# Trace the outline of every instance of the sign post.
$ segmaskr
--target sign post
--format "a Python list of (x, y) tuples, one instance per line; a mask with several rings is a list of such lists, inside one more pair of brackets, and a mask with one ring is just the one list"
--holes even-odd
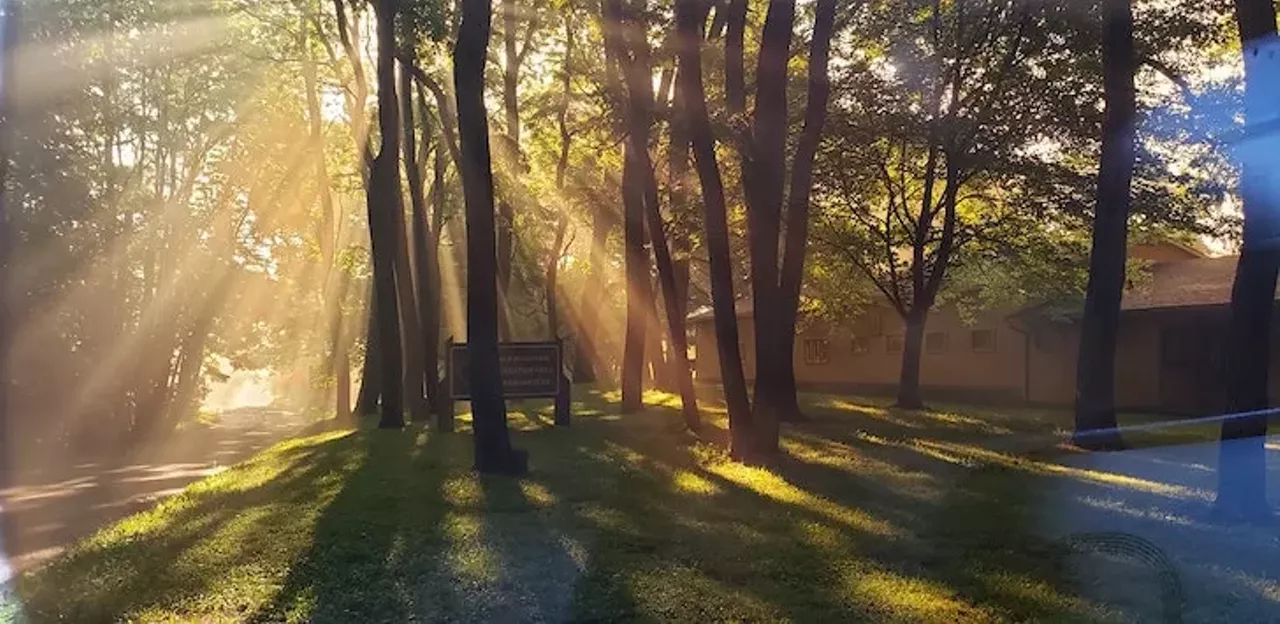
[[(570, 422), (570, 385), (563, 369), (563, 340), (547, 342), (518, 342), (499, 344), (500, 372), (504, 398), (555, 398), (555, 412), (554, 421), (557, 426), (568, 426)], [(446, 386), (452, 400), (470, 400), (469, 352), (466, 343), (457, 344), (450, 342), (448, 346), (448, 363), (446, 369)]]

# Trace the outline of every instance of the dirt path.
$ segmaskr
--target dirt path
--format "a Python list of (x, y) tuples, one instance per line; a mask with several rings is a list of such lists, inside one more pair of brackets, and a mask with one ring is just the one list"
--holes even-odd
[[(0, 510), (8, 515), (14, 531), (11, 544), (0, 544), (0, 584), (12, 574), (28, 570), (51, 558), (76, 541), (117, 520), (144, 509), (163, 498), (175, 494), (193, 482), (220, 471), (277, 442), (298, 434), (308, 423), (292, 412), (262, 408), (236, 410), (222, 414), (219, 424), (180, 431), (158, 449), (128, 457), (77, 463), (71, 460), (60, 466), (17, 472), (14, 486), (0, 492)], [(6, 552), (9, 558), (7, 567), (3, 556)]]

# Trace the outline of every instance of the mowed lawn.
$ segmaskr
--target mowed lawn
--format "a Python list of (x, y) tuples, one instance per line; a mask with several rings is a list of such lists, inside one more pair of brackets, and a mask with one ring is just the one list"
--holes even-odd
[[(1109, 613), (1077, 597), (1062, 575), (1060, 549), (1034, 535), (1035, 516), (1044, 481), (1065, 469), (1053, 462), (1070, 415), (1055, 411), (942, 407), (916, 413), (890, 409), (883, 402), (816, 394), (802, 398), (812, 421), (784, 427), (785, 458), (767, 470), (729, 463), (720, 447), (681, 431), (674, 397), (652, 392), (645, 412), (618, 417), (616, 393), (579, 388), (574, 427), (555, 429), (543, 403), (513, 404), (514, 443), (530, 451), (531, 474), (520, 480), (480, 477), (470, 471), (470, 435), (367, 429), (331, 432), (283, 443), (79, 544), (48, 566), (18, 580), (26, 617), (33, 621), (317, 621), (321, 622), (594, 620), (769, 621), (958, 621), (1093, 620)], [(704, 416), (721, 428), (725, 415), (711, 388), (705, 388)], [(1167, 443), (1208, 433), (1148, 434), (1133, 444)]]

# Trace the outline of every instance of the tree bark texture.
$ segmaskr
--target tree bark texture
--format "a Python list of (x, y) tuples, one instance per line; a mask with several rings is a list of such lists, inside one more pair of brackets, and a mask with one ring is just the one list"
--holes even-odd
[(355, 411), (359, 415), (373, 414), (378, 411), (381, 397), (382, 377), (382, 354), (380, 346), (380, 336), (378, 318), (376, 283), (371, 289), (369, 299), (365, 335), (365, 356), (361, 371), (361, 384), (357, 395)]
[(393, 60), (395, 0), (377, 0), (375, 7), (378, 42), (377, 77), (379, 113), (379, 124), (382, 131), (382, 143), (371, 167), (368, 207), (374, 271), (381, 366), (381, 415), (379, 426), (383, 428), (398, 428), (403, 426), (403, 378), (401, 337), (396, 275), (401, 235), (397, 221), (402, 211), (397, 208), (400, 201), (398, 168), (399, 164), (398, 107), (395, 97), (395, 65)]
[(1105, 114), (1088, 280), (1077, 364), (1077, 385), (1075, 411), (1075, 443), (1082, 447), (1101, 450), (1124, 448), (1117, 427), (1115, 407), (1115, 355), (1125, 274), (1127, 229), (1135, 154), (1136, 89), (1134, 76), (1137, 68), (1132, 0), (1105, 0), (1104, 5), (1104, 23), (1102, 48), (1105, 100)]
[[(411, 72), (403, 65), (399, 75), (400, 88), (398, 93), (400, 117), (398, 130), (402, 133), (402, 155), (411, 206), (408, 229), (404, 228), (403, 201), (400, 217), (397, 222), (406, 236), (401, 236), (400, 266), (397, 271), (405, 339), (405, 390), (412, 421), (422, 424), (430, 422), (431, 411), (427, 401), (424, 326), (426, 320), (425, 299), (429, 296), (426, 275), (429, 270), (430, 258), (427, 254), (426, 202), (421, 171), (418, 165), (418, 153)], [(406, 47), (411, 50), (415, 47), (411, 41)]]
[(462, 17), (453, 56), (461, 157), (461, 168), (466, 208), (467, 268), (467, 310), (470, 387), (474, 429), (475, 467), (478, 472), (517, 475), (527, 471), (527, 455), (512, 448), (508, 432), (499, 363), (497, 258), (492, 169), (484, 95), (484, 74), (492, 20), (490, 0), (460, 0)]
[(923, 403), (920, 386), (920, 364), (923, 348), (925, 325), (927, 317), (927, 309), (916, 309), (905, 318), (905, 330), (901, 371), (896, 406), (914, 410), (923, 407)]
[(715, 151), (715, 140), (707, 108), (701, 61), (702, 34), (706, 20), (707, 6), (703, 0), (676, 0), (675, 11), (678, 67), (677, 78), (684, 93), (695, 167), (701, 186), (704, 203), (706, 239), (710, 269), (715, 331), (726, 404), (730, 425), (730, 453), (737, 460), (751, 462), (758, 461), (752, 446), (751, 408), (742, 366), (735, 303), (732, 264), (723, 184)]
[[(630, 94), (627, 100), (624, 126), (627, 136), (624, 146), (624, 168), (622, 182), (624, 246), (624, 269), (627, 285), (625, 333), (621, 376), (622, 412), (629, 413), (642, 409), (646, 336), (653, 303), (650, 282), (649, 256), (645, 247), (645, 172), (643, 168), (648, 154), (647, 125), (643, 123), (643, 112), (635, 110), (640, 94)], [(617, 71), (622, 74), (620, 82), (630, 86), (636, 81), (632, 50), (628, 50), (627, 29), (621, 0), (603, 0), (602, 7), (606, 47), (611, 49)]]
[(812, 190), (814, 161), (825, 124), (831, 88), (828, 73), (831, 40), (835, 32), (836, 0), (818, 0), (815, 10), (815, 21), (810, 49), (807, 101), (804, 116), (804, 124), (792, 166), (790, 186), (785, 215), (784, 247), (780, 280), (777, 348), (779, 365), (775, 402), (778, 417), (785, 421), (798, 421), (804, 418), (798, 402), (794, 363), (795, 340), (800, 295), (803, 278), (808, 237), (810, 198)]
[[(432, 411), (436, 416), (436, 427), (443, 431), (453, 431), (451, 397), (445, 395), (446, 390), (440, 384), (440, 351), (442, 315), (441, 270), (439, 254), (441, 236), (444, 223), (444, 185), (446, 137), (442, 134), (435, 136), (432, 171), (430, 226), (425, 238), (427, 264), (425, 289), (427, 296), (422, 300), (426, 389)], [(418, 94), (424, 124), (430, 119), (425, 93), (420, 88)], [(431, 134), (424, 134), (424, 149)]]

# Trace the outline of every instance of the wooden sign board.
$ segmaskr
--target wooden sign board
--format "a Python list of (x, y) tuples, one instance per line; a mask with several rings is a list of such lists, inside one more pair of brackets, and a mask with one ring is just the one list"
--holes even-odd
[[(563, 380), (563, 357), (561, 342), (516, 342), (500, 344), (499, 355), (504, 398), (555, 398), (561, 393)], [(469, 352), (466, 344), (451, 344), (449, 354), (449, 366), (447, 375), (451, 397), (457, 400), (468, 400), (470, 395)]]

